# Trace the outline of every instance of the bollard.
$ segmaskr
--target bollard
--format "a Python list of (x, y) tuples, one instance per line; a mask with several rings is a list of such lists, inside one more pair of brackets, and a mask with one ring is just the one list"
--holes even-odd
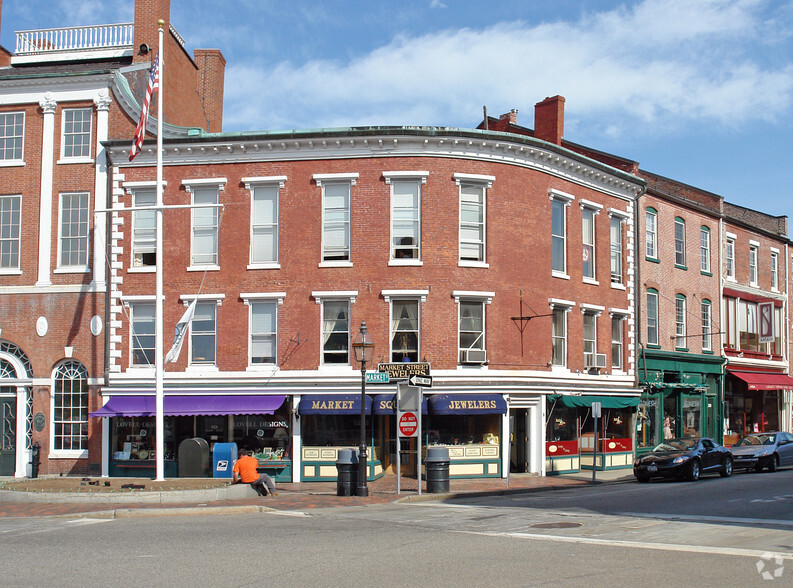
[(41, 450), (40, 443), (36, 442), (32, 445), (31, 458), (31, 478), (37, 478), (39, 470), (40, 462), (40, 448)]

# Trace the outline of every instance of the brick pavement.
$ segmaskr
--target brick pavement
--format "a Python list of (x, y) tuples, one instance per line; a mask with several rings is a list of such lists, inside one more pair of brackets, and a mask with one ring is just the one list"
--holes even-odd
[[(540, 477), (531, 475), (514, 475), (510, 477), (508, 486), (506, 479), (474, 479), (450, 480), (450, 494), (427, 494), (425, 481), (420, 498), (417, 493), (417, 482), (415, 478), (401, 478), (401, 494), (397, 494), (397, 477), (389, 476), (369, 482), (369, 497), (336, 496), (336, 482), (320, 483), (301, 483), (279, 484), (277, 497), (257, 497), (201, 502), (152, 504), (148, 503), (44, 503), (4, 502), (0, 496), (0, 517), (20, 517), (85, 515), (109, 517), (151, 514), (188, 514), (202, 514), (227, 513), (239, 509), (262, 508), (289, 511), (322, 508), (363, 506), (397, 501), (436, 500), (462, 495), (517, 493), (585, 485), (592, 483), (588, 473), (575, 476)], [(619, 481), (632, 478), (628, 471), (617, 475), (606, 476), (604, 481)]]

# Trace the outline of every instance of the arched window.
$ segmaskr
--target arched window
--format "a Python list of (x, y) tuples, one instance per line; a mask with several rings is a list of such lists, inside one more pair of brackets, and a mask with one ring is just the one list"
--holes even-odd
[(55, 370), (53, 388), (53, 451), (77, 451), (82, 452), (87, 449), (88, 399), (88, 373), (80, 361), (68, 360), (59, 365)]

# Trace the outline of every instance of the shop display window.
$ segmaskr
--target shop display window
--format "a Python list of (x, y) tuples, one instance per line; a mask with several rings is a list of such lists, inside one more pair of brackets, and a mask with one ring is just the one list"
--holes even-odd
[(556, 405), (550, 410), (550, 414), (547, 421), (547, 426), (546, 437), (548, 441), (578, 441), (578, 430), (577, 409), (566, 407)]
[(682, 402), (683, 410), (683, 419), (681, 435), (684, 437), (697, 437), (701, 436), (701, 414), (702, 402), (700, 398), (683, 398)]
[(360, 415), (345, 415), (317, 414), (315, 415), (305, 415), (301, 416), (302, 434), (302, 445), (307, 446), (337, 446), (341, 447), (348, 446), (358, 446), (360, 442)]
[(453, 445), (489, 444), (498, 445), (500, 441), (500, 427), (502, 416), (497, 414), (475, 415), (428, 415), (427, 420), (427, 445)]
[[(598, 452), (625, 452), (633, 450), (633, 443), (631, 437), (631, 421), (633, 409), (603, 409), (602, 414), (598, 421), (598, 437), (600, 441)], [(592, 452), (594, 448), (594, 420), (591, 409), (579, 409), (585, 412), (581, 419), (581, 452)]]
[(657, 438), (658, 434), (658, 412), (659, 400), (656, 398), (643, 398), (637, 408), (636, 431), (637, 448), (651, 448), (657, 445), (661, 441)]
[(252, 451), (257, 459), (272, 460), (288, 459), (291, 455), (291, 436), (289, 424), (289, 411), (282, 409), (273, 415), (238, 415), (234, 417), (233, 426), (233, 439), (240, 449), (248, 449)]
[[(151, 417), (119, 417), (113, 419), (113, 425), (111, 431), (111, 446), (113, 459), (122, 461), (133, 460), (152, 460), (156, 459), (155, 448), (156, 441), (155, 434), (155, 419)], [(175, 459), (172, 449), (174, 436), (173, 418), (165, 418), (165, 459)]]

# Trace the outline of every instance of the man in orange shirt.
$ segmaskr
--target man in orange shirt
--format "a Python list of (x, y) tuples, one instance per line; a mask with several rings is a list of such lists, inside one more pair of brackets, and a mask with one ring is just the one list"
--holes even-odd
[(248, 483), (260, 496), (277, 495), (275, 486), (270, 476), (265, 473), (260, 474), (257, 470), (258, 464), (258, 460), (251, 455), (251, 451), (243, 448), (240, 452), (240, 456), (233, 467), (233, 483)]

